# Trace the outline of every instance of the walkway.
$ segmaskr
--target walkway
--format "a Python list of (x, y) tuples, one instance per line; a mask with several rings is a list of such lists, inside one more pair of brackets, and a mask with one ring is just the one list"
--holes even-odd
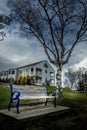
[(44, 107), (40, 108), (40, 107), (37, 109), (32, 108), (34, 107), (27, 107), (23, 108), (25, 107), (20, 107), (20, 112), (21, 110), (20, 114), (16, 114), (16, 112), (14, 108), (11, 109), (11, 111), (6, 110), (8, 109), (0, 110), (0, 113), (10, 117), (14, 118), (18, 120), (33, 119), (37, 118), (38, 117), (45, 116), (49, 114), (61, 113), (69, 111), (71, 109), (68, 107), (58, 106), (55, 108), (52, 106), (47, 106), (49, 107)]

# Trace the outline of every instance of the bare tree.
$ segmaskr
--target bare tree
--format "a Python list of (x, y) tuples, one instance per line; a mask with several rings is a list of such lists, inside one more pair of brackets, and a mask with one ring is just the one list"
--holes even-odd
[(73, 50), (77, 44), (83, 40), (87, 39), (87, 0), (8, 0), (8, 4), (11, 9), (12, 16), (15, 21), (19, 23), (21, 32), (22, 32), (22, 35), (24, 35), (27, 37), (32, 36), (38, 39), (39, 43), (43, 46), (45, 52), (50, 62), (54, 64), (57, 68), (56, 81), (56, 86), (58, 91), (57, 91), (59, 95), (59, 99), (61, 96), (61, 87), (62, 89), (61, 78), (62, 66), (68, 62)]
[[(66, 81), (69, 81), (67, 82), (68, 84), (67, 85), (69, 84), (69, 86), (68, 86), (70, 89), (73, 89), (73, 85), (74, 85), (74, 83), (76, 82), (77, 79), (76, 79), (76, 72), (73, 71), (70, 67), (68, 70), (65, 74), (66, 79), (68, 79)], [(69, 83), (68, 82), (69, 82)]]
[[(65, 83), (66, 81), (65, 85), (66, 83), (67, 87), (71, 88), (69, 89), (75, 89), (73, 88), (77, 89), (78, 83), (79, 82), (83, 79), (86, 72), (86, 71), (84, 67), (82, 68), (79, 67), (78, 70), (74, 70), (71, 68), (68, 69), (66, 73), (65, 71), (65, 76), (66, 78)], [(70, 86), (68, 86), (68, 85), (69, 85)]]
[[(3, 41), (6, 36), (5, 29), (9, 26), (11, 22), (11, 18), (7, 16), (1, 15), (0, 16), (0, 41)], [(3, 31), (3, 29), (4, 29), (4, 30)]]

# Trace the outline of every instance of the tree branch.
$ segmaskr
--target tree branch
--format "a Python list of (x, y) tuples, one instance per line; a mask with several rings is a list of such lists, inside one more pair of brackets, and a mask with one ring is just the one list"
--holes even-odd
[(38, 0), (40, 4), (43, 8), (43, 9), (45, 12), (46, 16), (48, 20), (49, 25), (48, 23), (50, 30), (50, 31), (52, 38), (53, 42), (56, 52), (58, 59), (59, 61), (59, 55), (58, 51), (54, 37), (53, 33), (53, 29), (51, 24), (51, 20), (52, 20), (49, 16), (49, 15), (46, 9), (46, 5), (47, 4), (43, 5), (40, 0)]

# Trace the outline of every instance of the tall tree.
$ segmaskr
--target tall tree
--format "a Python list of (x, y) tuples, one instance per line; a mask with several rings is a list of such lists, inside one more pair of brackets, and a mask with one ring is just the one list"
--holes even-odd
[(71, 68), (68, 69), (66, 73), (65, 71), (65, 78), (66, 76), (65, 80), (66, 78), (65, 82), (66, 86), (72, 89), (75, 89), (73, 88), (78, 89), (79, 88), (78, 85), (79, 82), (82, 81), (85, 75), (86, 71), (87, 70), (83, 67), (84, 68), (78, 68), (78, 70), (74, 70)]
[(87, 0), (8, 0), (8, 4), (11, 9), (11, 14), (14, 20), (19, 23), (19, 26), (22, 33), (22, 35), (24, 35), (27, 37), (32, 36), (38, 39), (39, 43), (43, 46), (45, 52), (50, 62), (54, 64), (57, 68), (56, 81), (56, 85), (58, 92), (60, 98), (61, 96), (61, 90), (62, 86), (61, 81), (61, 74), (63, 65), (67, 63), (68, 62), (73, 50), (77, 44), (86, 38), (87, 38)]
[[(77, 79), (76, 79), (76, 72), (73, 71), (70, 67), (68, 70), (65, 74), (66, 79), (65, 82), (67, 81), (67, 83), (65, 83), (67, 85), (67, 87), (69, 87), (70, 89), (73, 89), (73, 86)], [(67, 84), (68, 83), (68, 84)], [(69, 85), (69, 86), (68, 86)]]

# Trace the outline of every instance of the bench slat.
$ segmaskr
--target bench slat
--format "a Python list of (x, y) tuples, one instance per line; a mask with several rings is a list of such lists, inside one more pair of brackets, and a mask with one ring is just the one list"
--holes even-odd
[(17, 109), (17, 113), (19, 113), (19, 108), (20, 98), (21, 100), (32, 99), (45, 99), (45, 102), (46, 106), (49, 98), (54, 98), (54, 107), (56, 107), (56, 93), (54, 92), (51, 97), (51, 95), (48, 95), (48, 91), (46, 87), (32, 86), (24, 85), (26, 86), (20, 85), (10, 85), (10, 91), (11, 89), (10, 96), (11, 94), (10, 98), (10, 102), (8, 108), (9, 111), (11, 106), (11, 105), (15, 105), (13, 103), (14, 100), (17, 100), (17, 104), (15, 106)]
[[(17, 85), (13, 85), (14, 91), (15, 91), (19, 90), (20, 92), (20, 99), (34, 99), (45, 98), (49, 98), (47, 96), (47, 92), (46, 87), (41, 87), (37, 86), (33, 87), (35, 86), (25, 86)], [(51, 98), (51, 97), (50, 96), (50, 98)]]

